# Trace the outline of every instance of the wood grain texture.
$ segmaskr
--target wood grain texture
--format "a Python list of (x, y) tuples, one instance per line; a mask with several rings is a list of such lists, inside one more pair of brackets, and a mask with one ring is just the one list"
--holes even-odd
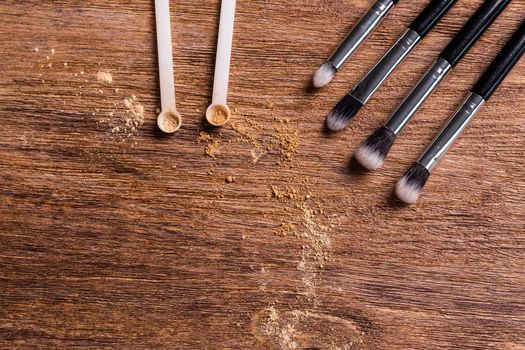
[[(379, 92), (345, 132), (330, 136), (323, 132), (324, 117), (338, 99), (372, 66), (428, 1), (402, 1), (326, 90), (315, 93), (308, 90), (310, 76), (371, 3), (364, 0), (239, 0), (232, 64), (230, 103), (236, 110), (237, 129), (208, 130), (203, 115), (210, 98), (219, 7), (219, 0), (171, 1), (177, 99), (185, 126), (173, 137), (162, 137), (154, 127), (159, 100), (153, 2), (144, 0), (28, 1), (3, 0), (0, 6), (0, 349), (293, 349), (347, 350), (352, 349), (525, 349), (525, 122), (525, 61), (521, 61), (430, 179), (419, 205), (404, 207), (391, 198), (393, 185), (450, 115), (523, 17), (524, 1), (515, 0), (431, 98), (400, 138), (383, 170), (375, 175), (360, 172), (350, 160), (353, 149), (385, 118), (482, 0), (460, 0)], [(130, 134), (118, 130), (128, 113), (123, 100), (134, 95), (144, 110), (145, 122)], [(298, 152), (288, 155), (281, 140), (297, 131), (300, 139)], [(95, 78), (102, 69), (113, 73), (113, 84), (103, 84)], [(221, 147), (216, 157), (205, 156), (204, 149), (209, 142)], [(201, 131), (207, 131), (215, 141), (197, 141)], [(287, 195), (272, 199), (271, 186)], [(225, 183), (226, 176), (235, 176), (234, 183)]]

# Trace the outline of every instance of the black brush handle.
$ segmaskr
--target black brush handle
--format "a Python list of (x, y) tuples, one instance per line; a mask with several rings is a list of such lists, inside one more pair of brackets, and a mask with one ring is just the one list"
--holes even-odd
[(447, 12), (456, 2), (458, 0), (432, 0), (427, 6), (410, 25), (409, 28), (413, 30), (418, 33), (421, 38), (427, 35), (432, 29), (441, 19)]
[(493, 61), (474, 87), (472, 91), (484, 98), (485, 101), (489, 100), (492, 95), (500, 85), (525, 52), (525, 19), (520, 26)]
[(475, 43), (477, 40), (505, 8), (509, 4), (511, 0), (485, 0), (479, 8), (447, 46), (440, 56), (451, 64), (452, 67), (456, 66), (463, 57)]

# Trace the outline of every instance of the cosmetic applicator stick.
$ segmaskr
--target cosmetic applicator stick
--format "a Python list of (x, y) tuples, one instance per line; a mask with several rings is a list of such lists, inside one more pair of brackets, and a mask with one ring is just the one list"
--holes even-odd
[(182, 123), (182, 119), (176, 108), (175, 87), (173, 65), (172, 42), (171, 29), (169, 0), (155, 0), (156, 25), (158, 52), (159, 73), (161, 96), (161, 112), (158, 116), (157, 123), (160, 130), (166, 133), (174, 133), (179, 129)]
[(416, 162), (396, 185), (395, 193), (399, 199), (406, 203), (416, 203), (431, 173), (457, 140), (473, 118), (500, 85), (525, 52), (525, 21), (523, 21), (518, 29), (493, 61), (474, 87), (469, 95), (453, 117), (446, 123), (444, 127), (434, 140)]
[(215, 71), (213, 90), (212, 104), (208, 108), (206, 112), (206, 117), (209, 123), (214, 126), (223, 126), (228, 122), (231, 116), (231, 112), (227, 104), (228, 86), (229, 82), (230, 66), (233, 36), (235, 17), (236, 0), (222, 0), (221, 5), (220, 22), (217, 49)]
[(384, 125), (379, 128), (358, 148), (355, 154), (356, 158), (360, 164), (369, 170), (377, 170), (382, 166), (388, 154), (398, 135), (427, 99), (436, 89), (451, 70), (455, 67), (506, 7), (511, 0), (486, 0), (472, 16), (447, 46), (416, 86), (407, 96)]
[(367, 75), (355, 86), (353, 90), (342, 99), (332, 110), (328, 115), (327, 120), (327, 127), (333, 131), (344, 129), (358, 112), (371, 98), (384, 82), (401, 63), (413, 49), (433, 28), (439, 21), (456, 2), (458, 0), (432, 0), (427, 6), (411, 24), (408, 29)]
[(377, 0), (370, 10), (364, 15), (353, 29), (349, 33), (328, 59), (328, 60), (321, 65), (313, 75), (312, 83), (315, 88), (320, 88), (330, 83), (335, 75), (342, 66), (361, 45), (378, 26), (399, 0)]

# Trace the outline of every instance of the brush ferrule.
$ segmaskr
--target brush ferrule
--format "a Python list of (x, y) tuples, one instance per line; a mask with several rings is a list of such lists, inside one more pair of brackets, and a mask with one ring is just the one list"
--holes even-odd
[(446, 76), (452, 67), (450, 63), (444, 59), (440, 57), (431, 67), (411, 92), (397, 108), (395, 112), (391, 116), (384, 126), (393, 132), (397, 136), (418, 110), (429, 96), (433, 93), (440, 83)]
[(362, 103), (363, 105), (367, 103), (373, 95), (390, 75), (404, 59), (417, 44), (421, 38), (419, 34), (412, 29), (408, 29), (396, 43), (374, 67), (360, 82), (352, 91), (351, 95)]
[(462, 133), (468, 125), (469, 123), (485, 103), (485, 100), (479, 95), (475, 93), (471, 93), (455, 114), (446, 124), (438, 135), (423, 154), (418, 161), (418, 163), (425, 167), (430, 172), (436, 167), (439, 162), (445, 155)]
[(394, 5), (394, 0), (378, 0), (350, 32), (328, 60), (334, 67), (338, 70), (368, 37), (379, 24), (386, 16)]

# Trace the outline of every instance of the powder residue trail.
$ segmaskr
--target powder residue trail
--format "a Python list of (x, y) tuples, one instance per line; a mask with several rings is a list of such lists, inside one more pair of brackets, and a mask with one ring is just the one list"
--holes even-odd
[(270, 184), (271, 197), (280, 201), (299, 211), (300, 215), (300, 221), (295, 218), (287, 222), (282, 222), (276, 234), (283, 236), (293, 235), (304, 240), (304, 244), (302, 248), (301, 261), (298, 267), (301, 270), (305, 270), (311, 267), (322, 269), (330, 257), (331, 241), (329, 235), (329, 231), (336, 226), (335, 219), (325, 213), (322, 207), (322, 202), (317, 195), (313, 194), (312, 188), (316, 185), (310, 178), (306, 177), (302, 180), (296, 179), (297, 185), (293, 186), (285, 186), (281, 188), (274, 184)]
[(298, 290), (298, 295), (304, 298), (308, 305), (313, 306), (317, 305), (316, 289), (319, 279), (326, 264), (330, 261), (332, 245), (330, 231), (340, 224), (337, 217), (325, 213), (323, 201), (319, 194), (315, 193), (316, 182), (309, 177), (291, 177), (295, 184), (280, 186), (274, 182), (269, 185), (270, 197), (282, 203), (286, 212), (291, 214), (290, 219), (282, 221), (274, 232), (277, 236), (288, 237), (295, 237), (301, 241), (301, 250), (297, 257), (298, 261), (297, 270), (301, 272), (302, 288)]
[[(265, 113), (272, 115), (265, 124), (259, 121), (258, 112), (239, 113), (235, 108), (228, 129), (223, 129), (224, 135), (219, 134), (201, 133), (197, 141), (204, 144), (204, 154), (213, 159), (213, 165), (221, 164), (216, 158), (230, 156), (228, 144), (235, 143), (249, 146), (248, 165), (255, 173), (260, 172), (261, 178), (266, 178), (268, 182), (269, 195), (260, 200), (278, 201), (282, 209), (273, 233), (284, 239), (298, 239), (301, 248), (295, 257), (298, 261), (297, 268), (301, 275), (302, 288), (296, 293), (312, 306), (316, 306), (316, 287), (323, 269), (330, 259), (332, 244), (329, 232), (334, 225), (334, 219), (324, 214), (322, 198), (315, 191), (316, 185), (314, 181), (296, 171), (290, 170), (301, 166), (299, 155), (301, 143), (300, 131), (292, 119), (275, 116), (274, 102), (268, 101)], [(219, 190), (224, 183), (225, 175), (214, 168), (208, 173), (216, 177)], [(238, 150), (233, 155), (239, 158)]]
[(261, 310), (253, 315), (250, 329), (258, 341), (261, 348), (289, 350), (321, 349), (332, 350), (363, 350), (367, 348), (365, 344), (366, 334), (357, 322), (327, 314), (298, 310), (286, 310), (278, 309), (276, 305), (271, 305), (265, 309)]

